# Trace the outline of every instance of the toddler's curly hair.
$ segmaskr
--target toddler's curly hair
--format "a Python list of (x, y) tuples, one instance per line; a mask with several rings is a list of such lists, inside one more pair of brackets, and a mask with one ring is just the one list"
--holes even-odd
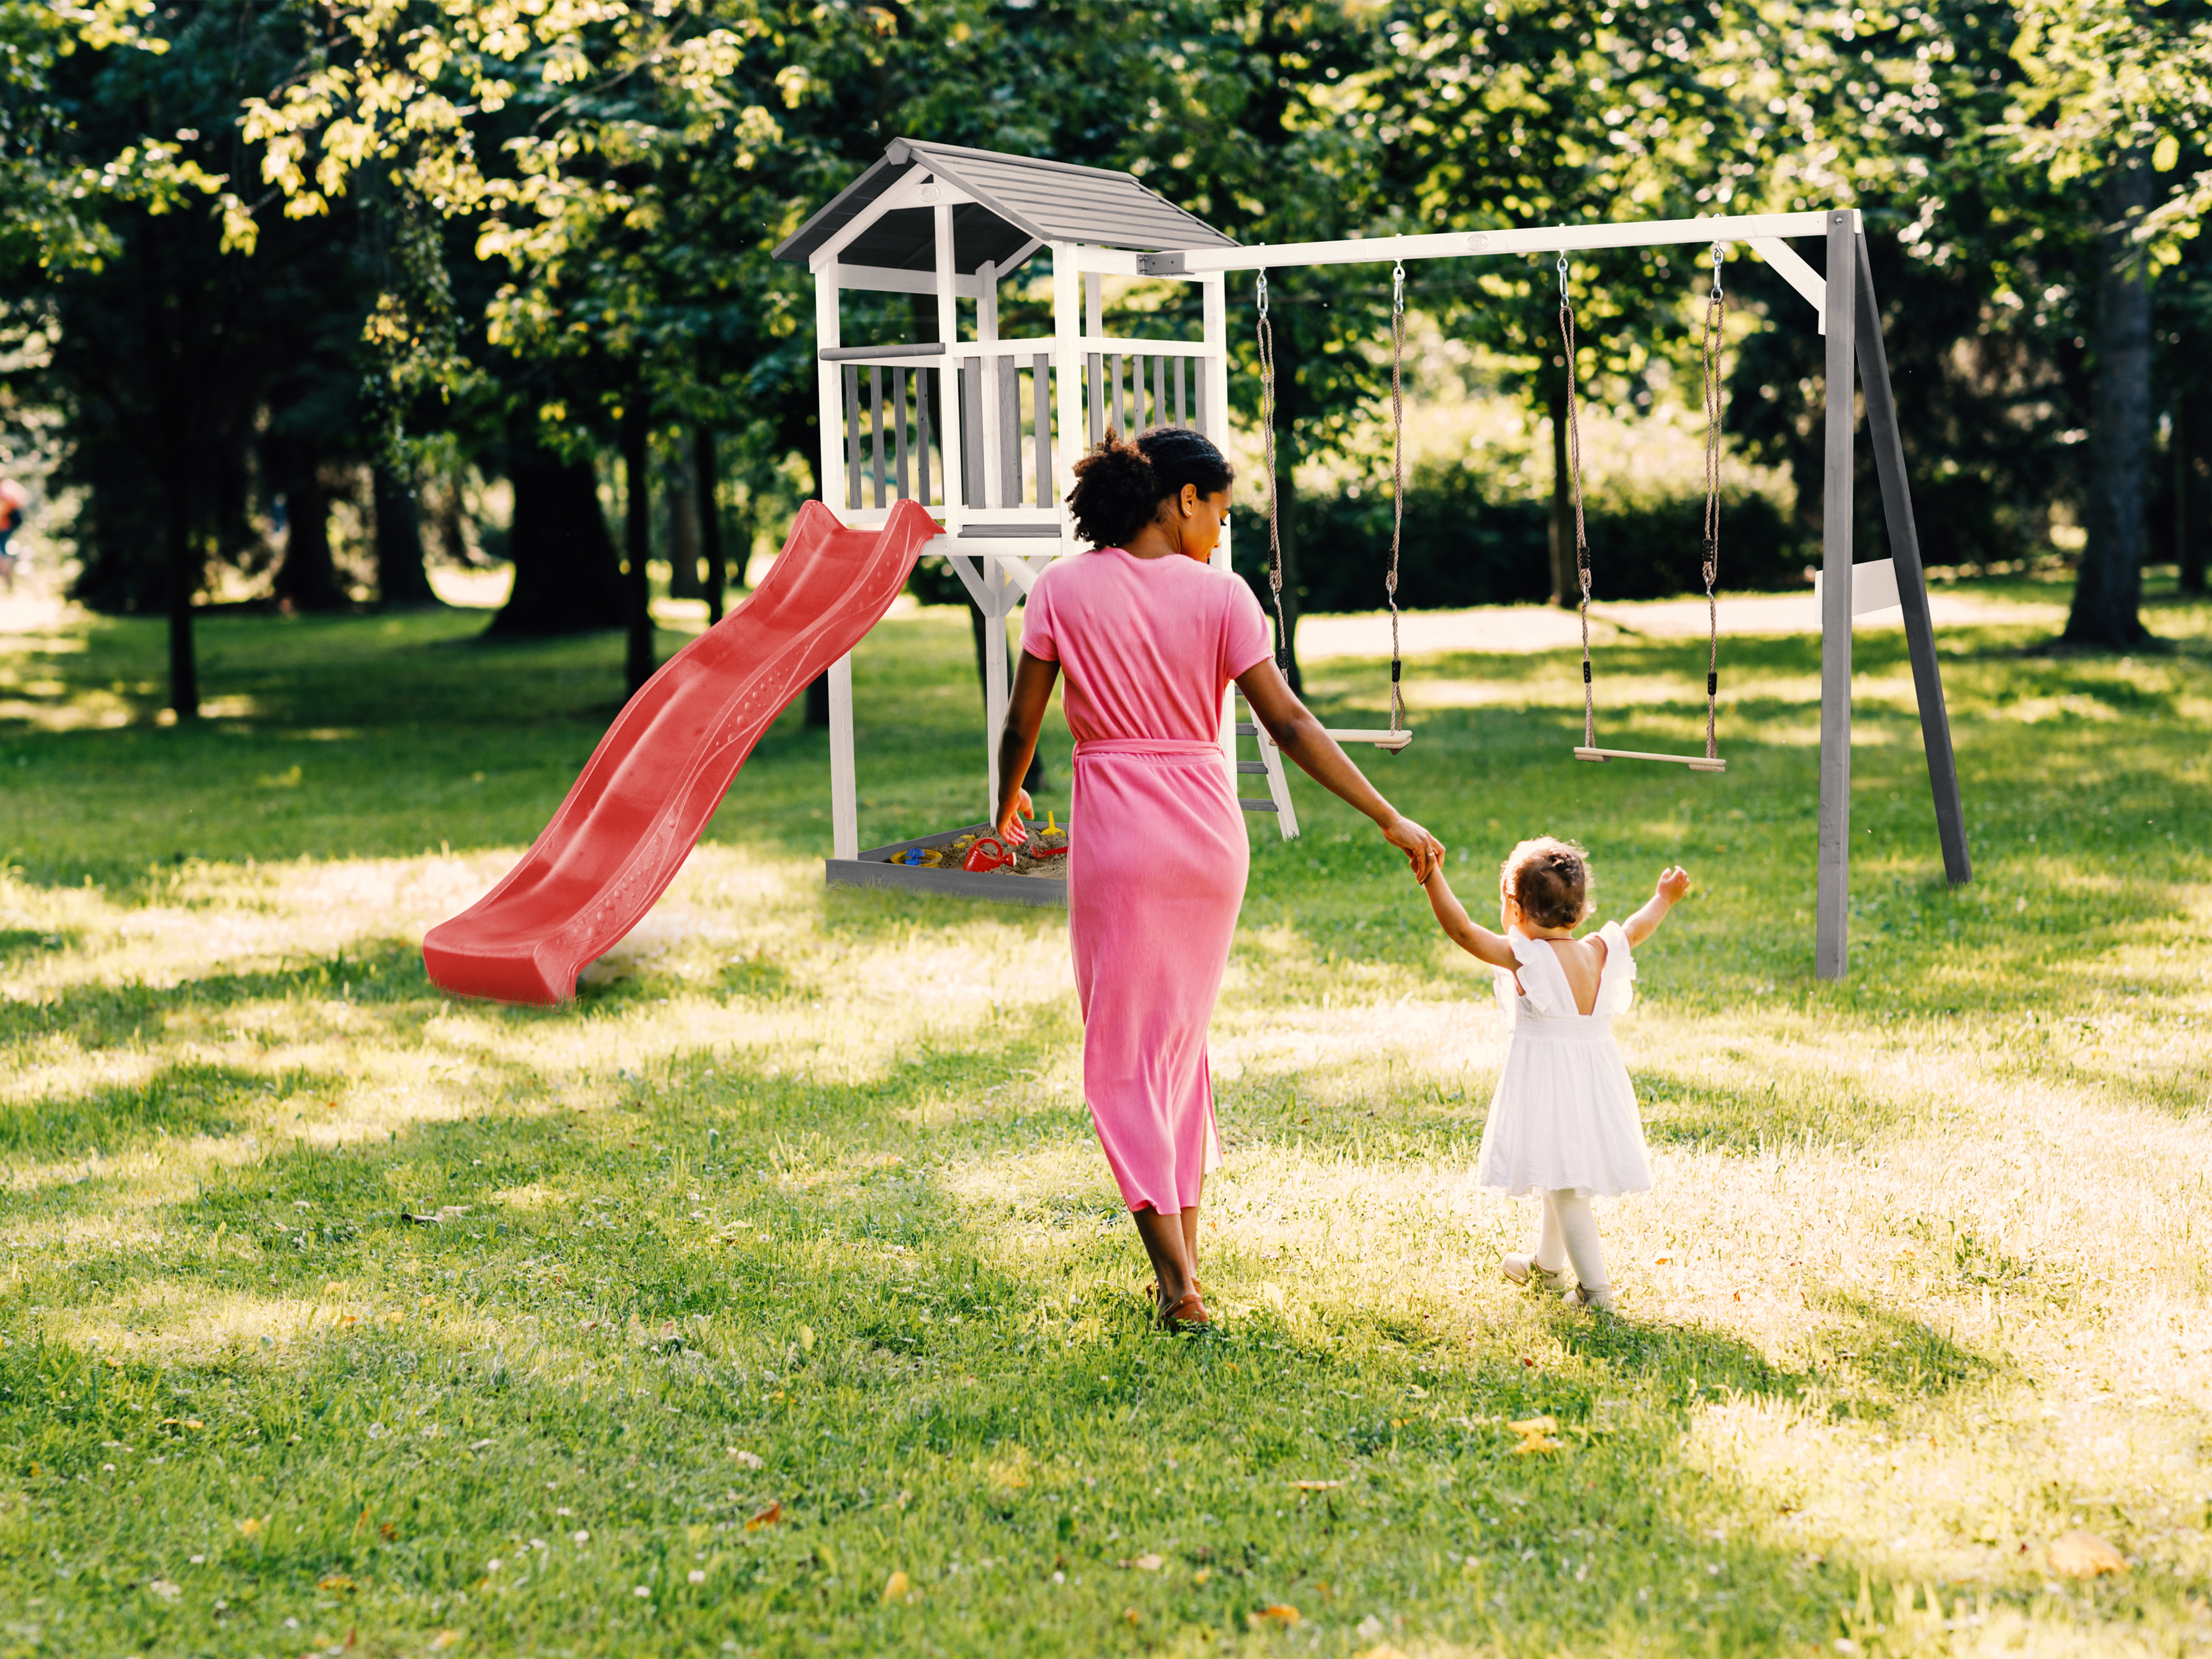
[(1587, 918), (1593, 908), (1594, 881), (1586, 850), (1577, 844), (1548, 836), (1526, 840), (1516, 845), (1500, 866), (1500, 896), (1516, 902), (1526, 920), (1541, 927), (1573, 927)]

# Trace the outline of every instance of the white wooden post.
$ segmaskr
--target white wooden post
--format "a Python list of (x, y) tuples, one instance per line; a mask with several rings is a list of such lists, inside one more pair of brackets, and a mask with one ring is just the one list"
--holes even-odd
[[(847, 506), (842, 485), (845, 477), (843, 416), (840, 364), (823, 359), (817, 352), (818, 420), (820, 448), (817, 475), (823, 501), (842, 515)], [(835, 349), (842, 344), (838, 288), (833, 265), (816, 273), (817, 346), (823, 351)]]
[(939, 337), (946, 347), (940, 374), (939, 440), (942, 466), (944, 515), (948, 533), (957, 535), (963, 514), (963, 459), (960, 426), (959, 371), (957, 356), (958, 325), (951, 203), (939, 202), (933, 210), (936, 264)]
[[(1225, 277), (1217, 275), (1199, 278), (1201, 296), (1206, 372), (1205, 404), (1200, 421), (1218, 447), (1226, 444), (1226, 352)], [(1224, 691), (1220, 719), (1220, 737), (1231, 793), (1239, 793), (1234, 687)], [(1231, 526), (1225, 525), (1212, 560), (1213, 567), (1227, 574), (1233, 571)]]
[(990, 601), (985, 609), (986, 735), (988, 753), (988, 798), (986, 817), (995, 812), (1000, 790), (1000, 739), (1007, 714), (1009, 694), (1006, 623), (1019, 590), (1008, 580), (1002, 560), (987, 557), (978, 559)]
[[(833, 856), (843, 860), (858, 857), (856, 765), (851, 690), (851, 658), (849, 653), (833, 664), (829, 672)], [(845, 507), (842, 483), (845, 477), (842, 401), (839, 365), (833, 361), (818, 363), (821, 454), (819, 476), (823, 501), (841, 513)], [(817, 325), (818, 346), (832, 349), (842, 344), (838, 289), (833, 267), (817, 275)]]
[(1054, 453), (1054, 501), (1061, 516), (1062, 550), (1073, 551), (1073, 522), (1064, 501), (1073, 483), (1073, 466), (1087, 448), (1082, 405), (1082, 362), (1080, 354), (1081, 292), (1079, 247), (1072, 243), (1053, 243), (1054, 277), (1055, 403), (1058, 428)]
[(859, 857), (855, 754), (852, 682), (852, 655), (848, 653), (832, 664), (828, 672), (830, 710), (833, 842), (834, 856), (843, 860)]

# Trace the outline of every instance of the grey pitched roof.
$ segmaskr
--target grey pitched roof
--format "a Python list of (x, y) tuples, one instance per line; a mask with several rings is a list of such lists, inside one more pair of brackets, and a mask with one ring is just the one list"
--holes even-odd
[[(885, 155), (775, 250), (777, 259), (803, 262), (917, 167), (924, 168), (975, 198), (953, 210), (955, 261), (958, 271), (971, 275), (981, 262), (1002, 263), (1033, 240), (1060, 240), (1145, 251), (1235, 246), (1232, 240), (1122, 172), (901, 138), (887, 146)], [(839, 257), (846, 264), (905, 270), (934, 269), (933, 210), (915, 206), (886, 212), (847, 245)]]

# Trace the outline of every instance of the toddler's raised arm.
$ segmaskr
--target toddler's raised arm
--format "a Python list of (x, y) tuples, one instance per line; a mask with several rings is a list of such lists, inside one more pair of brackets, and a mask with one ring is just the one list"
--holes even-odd
[(1462, 949), (1491, 966), (1510, 969), (1516, 967), (1516, 959), (1505, 937), (1473, 921), (1449, 885), (1440, 862), (1432, 868), (1424, 884), (1436, 917), (1449, 937)]
[(1686, 870), (1678, 866), (1667, 868), (1658, 878), (1652, 897), (1627, 920), (1623, 929), (1632, 948), (1639, 946), (1652, 935), (1672, 907), (1690, 890), (1691, 879)]

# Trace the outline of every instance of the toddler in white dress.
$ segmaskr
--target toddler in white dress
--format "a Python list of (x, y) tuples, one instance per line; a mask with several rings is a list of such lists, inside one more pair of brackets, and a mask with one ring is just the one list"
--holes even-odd
[(1547, 837), (1521, 842), (1500, 867), (1502, 935), (1472, 921), (1437, 866), (1425, 885), (1438, 921), (1455, 944), (1496, 969), (1497, 995), (1510, 1024), (1507, 1054), (1480, 1144), (1478, 1179), (1482, 1188), (1510, 1196), (1534, 1194), (1542, 1199), (1542, 1221), (1533, 1252), (1505, 1255), (1501, 1264), (1508, 1279), (1554, 1290), (1565, 1286), (1570, 1264), (1577, 1282), (1565, 1292), (1570, 1303), (1609, 1310), (1614, 1304), (1589, 1199), (1650, 1191), (1652, 1182), (1633, 1087), (1611, 1035), (1611, 1018), (1630, 1007), (1635, 970), (1632, 951), (1651, 935), (1691, 883), (1679, 866), (1662, 872), (1651, 898), (1624, 923), (1610, 922), (1585, 939), (1572, 936), (1591, 909), (1588, 855), (1571, 843)]

